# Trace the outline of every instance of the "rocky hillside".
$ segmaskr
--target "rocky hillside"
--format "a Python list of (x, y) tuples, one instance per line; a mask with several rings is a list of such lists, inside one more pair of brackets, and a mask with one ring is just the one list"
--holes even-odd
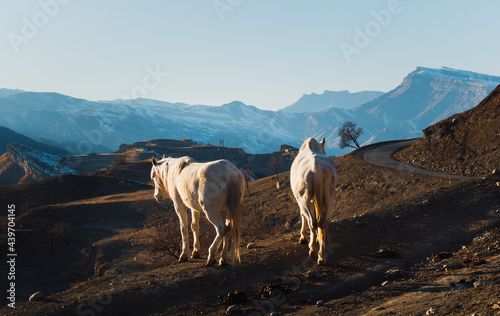
[(493, 172), (495, 170), (500, 171), (500, 85), (473, 109), (449, 117), (425, 129), (423, 138), (412, 146), (402, 151), (396, 156), (400, 159), (426, 169), (464, 175), (479, 175)]
[[(0, 171), (0, 185), (37, 181), (47, 177), (56, 176), (66, 174), (76, 174), (77, 172), (66, 165), (62, 163), (62, 158), (59, 156), (43, 152), (36, 149), (13, 143), (9, 143), (6, 147), (6, 152), (1, 158), (5, 164)], [(22, 173), (19, 169), (22, 168)]]

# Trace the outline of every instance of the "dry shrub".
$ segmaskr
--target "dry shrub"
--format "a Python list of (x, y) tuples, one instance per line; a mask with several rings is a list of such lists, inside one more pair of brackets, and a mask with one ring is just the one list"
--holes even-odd
[(173, 263), (174, 262), (179, 259), (182, 248), (182, 240), (178, 223), (171, 221), (164, 222), (160, 220), (156, 220), (145, 227), (148, 231), (146, 238), (140, 242), (145, 245), (147, 250), (151, 255), (152, 262), (150, 267), (156, 268)]
[(362, 197), (362, 203), (365, 204), (371, 204), (383, 198), (383, 197), (379, 188), (375, 185), (369, 184), (364, 189), (364, 193), (365, 193)]
[(263, 240), (272, 236), (280, 232), (285, 229), (282, 221), (277, 217), (275, 212), (265, 217), (262, 206), (257, 208), (254, 208), (249, 212), (245, 214), (242, 219), (242, 238), (244, 242), (249, 243), (254, 243), (258, 240)]
[(42, 218), (38, 217), (33, 220), (31, 225), (28, 226), (39, 229), (42, 234), (42, 236), (48, 238), (50, 250), (52, 255), (56, 254), (55, 248), (57, 241), (63, 241), (65, 245), (69, 245), (69, 241), (67, 239), (68, 235), (72, 232), (71, 228), (71, 224), (69, 221), (63, 220), (50, 225), (49, 220)]
[(69, 221), (63, 220), (64, 221), (57, 222), (52, 226), (46, 228), (46, 235), (49, 237), (50, 241), (50, 247), (53, 254), (55, 253), (54, 244), (54, 242), (58, 239), (63, 240), (66, 245), (70, 244), (66, 238), (71, 232), (71, 225)]

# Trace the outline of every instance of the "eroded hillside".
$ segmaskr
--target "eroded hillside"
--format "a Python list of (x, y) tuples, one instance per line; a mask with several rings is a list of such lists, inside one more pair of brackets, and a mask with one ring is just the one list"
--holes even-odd
[(412, 146), (399, 152), (396, 157), (401, 160), (425, 169), (463, 175), (478, 175), (490, 173), (494, 170), (500, 171), (500, 85), (480, 103), (472, 109), (452, 116), (424, 129), (424, 137)]

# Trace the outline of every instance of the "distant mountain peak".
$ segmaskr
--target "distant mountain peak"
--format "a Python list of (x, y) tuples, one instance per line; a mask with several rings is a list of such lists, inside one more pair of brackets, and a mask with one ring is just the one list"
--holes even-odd
[(334, 91), (325, 90), (321, 95), (313, 92), (310, 94), (303, 94), (301, 98), (293, 104), (282, 109), (283, 112), (299, 113), (313, 112), (327, 110), (333, 107), (341, 109), (345, 109), (349, 110), (374, 99), (384, 94), (383, 92), (375, 91), (364, 91), (351, 93), (348, 90)]
[(482, 81), (488, 84), (494, 84), (500, 82), (500, 76), (496, 76), (469, 71), (456, 69), (448, 67), (443, 66), (439, 68), (429, 68), (420, 66), (413, 72), (409, 75), (415, 74), (420, 75), (426, 75), (436, 77), (446, 77), (457, 80), (467, 80)]
[(229, 103), (222, 105), (222, 107), (246, 107), (250, 106), (240, 101), (236, 100), (234, 101), (233, 101)]

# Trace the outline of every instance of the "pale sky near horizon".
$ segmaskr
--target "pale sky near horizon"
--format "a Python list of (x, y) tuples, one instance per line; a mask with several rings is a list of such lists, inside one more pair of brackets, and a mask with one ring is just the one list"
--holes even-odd
[(397, 86), (407, 74), (419, 66), (435, 68), (443, 66), (500, 76), (500, 42), (495, 34), (500, 30), (500, 1), (488, 0), (469, 1), (389, 0), (333, 1), (265, 0), (152, 0), (148, 1), (116, 0), (38, 0), (14, 1), (0, 0), (0, 88), (59, 93), (90, 100), (106, 100), (137, 96), (167, 101), (194, 104), (220, 105), (236, 100), (264, 109), (275, 110), (291, 104), (304, 94), (321, 93), (325, 90), (348, 90), (352, 92), (367, 90), (389, 91)]

